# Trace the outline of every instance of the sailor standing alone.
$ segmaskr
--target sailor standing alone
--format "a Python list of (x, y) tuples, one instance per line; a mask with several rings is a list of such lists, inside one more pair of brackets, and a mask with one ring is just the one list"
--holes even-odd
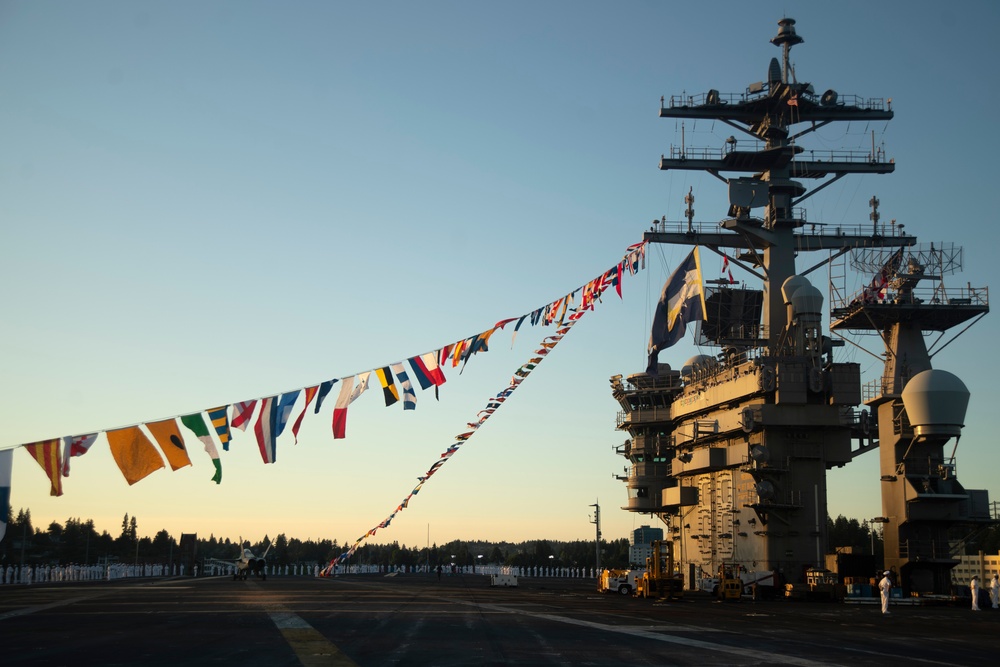
[(890, 571), (887, 570), (883, 572), (883, 577), (879, 583), (879, 588), (881, 596), (881, 605), (883, 614), (889, 614), (888, 608), (889, 606), (890, 593), (892, 586), (892, 582), (890, 578)]
[(979, 591), (980, 589), (979, 585), (978, 574), (972, 577), (970, 584), (971, 600), (971, 610), (975, 611), (979, 611), (978, 601)]

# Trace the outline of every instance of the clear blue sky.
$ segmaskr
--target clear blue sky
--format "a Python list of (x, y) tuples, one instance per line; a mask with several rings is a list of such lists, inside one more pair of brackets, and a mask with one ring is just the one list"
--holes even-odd
[[(964, 244), (966, 271), (953, 281), (985, 286), (996, 273), (995, 173), (999, 6), (992, 2), (962, 2), (958, 11), (938, 2), (747, 3), (443, 2), (97, 2), (0, 2), (0, 419), (0, 447), (153, 420), (302, 387), (369, 370), (461, 339), (562, 296), (612, 266), (656, 217), (681, 218), (683, 193), (695, 188), (697, 220), (719, 220), (726, 214), (725, 186), (704, 173), (660, 173), (656, 160), (680, 139), (676, 122), (657, 118), (660, 96), (713, 89), (734, 93), (765, 77), (779, 18), (791, 14), (805, 43), (792, 51), (798, 79), (848, 94), (892, 98), (897, 118), (887, 125), (825, 128), (812, 140), (816, 148), (867, 148), (872, 129), (898, 166), (895, 175), (845, 178), (807, 202), (811, 218), (837, 224), (865, 224), (871, 195), (881, 198), (883, 219), (895, 218), (924, 240)], [(551, 330), (523, 329), (513, 349), (505, 332), (460, 375), (451, 369), (439, 401), (421, 391), (416, 412), (384, 407), (377, 385), (350, 408), (346, 441), (331, 439), (329, 400), (320, 416), (307, 416), (298, 446), (282, 435), (275, 465), (264, 466), (252, 436), (241, 433), (223, 458), (224, 484), (211, 484), (212, 464), (191, 437), (193, 468), (159, 471), (130, 488), (115, 467), (102, 437), (91, 453), (74, 461), (62, 498), (49, 498), (46, 477), (24, 452), (15, 452), (11, 506), (30, 508), (37, 526), (80, 516), (117, 535), (123, 514), (136, 515), (143, 536), (161, 530), (260, 539), (266, 534), (351, 541), (385, 518)], [(652, 309), (663, 281), (688, 247), (651, 248), (648, 268), (587, 316), (376, 540), (419, 545), (457, 540), (592, 539), (589, 505), (600, 500), (605, 538), (617, 538), (650, 519), (626, 513), (622, 468), (608, 376), (642, 370)], [(933, 360), (964, 379), (974, 394), (958, 454), (958, 477), (968, 488), (989, 488), (999, 500), (997, 445), (988, 418), (997, 402), (996, 319), (989, 316)], [(861, 518), (880, 515), (877, 457), (869, 455), (830, 475), (830, 512)], [(719, 147), (732, 130), (704, 121), (685, 128), (688, 145)], [(839, 357), (860, 362), (869, 380), (880, 374), (880, 362), (849, 347)], [(662, 359), (676, 365), (697, 352), (689, 338)]]

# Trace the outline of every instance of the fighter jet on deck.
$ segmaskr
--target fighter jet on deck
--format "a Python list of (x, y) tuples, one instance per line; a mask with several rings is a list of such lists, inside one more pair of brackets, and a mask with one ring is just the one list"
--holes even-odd
[(227, 559), (212, 559), (216, 562), (223, 563), (230, 566), (234, 566), (233, 575), (233, 580), (246, 580), (251, 572), (262, 580), (266, 580), (266, 557), (274, 542), (270, 543), (262, 556), (255, 556), (251, 549), (244, 546), (244, 541), (240, 538), (239, 546), (240, 550), (240, 555), (236, 558), (231, 560)]

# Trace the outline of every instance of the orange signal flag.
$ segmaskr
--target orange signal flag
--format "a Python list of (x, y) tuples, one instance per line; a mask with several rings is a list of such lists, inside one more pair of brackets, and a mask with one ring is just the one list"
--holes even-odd
[(156, 449), (148, 439), (137, 426), (107, 431), (107, 436), (112, 454), (118, 466), (129, 485), (133, 485), (153, 472), (165, 466)]

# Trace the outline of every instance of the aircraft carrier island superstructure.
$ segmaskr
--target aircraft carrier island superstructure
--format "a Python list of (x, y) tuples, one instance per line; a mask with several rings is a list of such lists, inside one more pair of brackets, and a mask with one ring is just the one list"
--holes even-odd
[[(694, 356), (677, 369), (665, 363), (669, 349), (645, 372), (611, 378), (612, 394), (621, 406), (617, 427), (629, 434), (619, 452), (629, 459), (627, 510), (656, 515), (664, 522), (686, 584), (717, 575), (721, 567), (773, 573), (775, 584), (804, 582), (809, 568), (823, 568), (828, 549), (826, 472), (872, 450), (880, 450), (886, 566), (896, 571), (905, 592), (945, 593), (961, 538), (990, 523), (987, 492), (965, 490), (955, 477), (954, 450), (947, 457), (945, 445), (959, 437), (969, 394), (958, 377), (933, 368), (923, 332), (942, 332), (988, 313), (987, 288), (944, 289), (943, 276), (960, 268), (961, 252), (948, 244), (924, 247), (900, 225), (881, 223), (875, 197), (869, 222), (848, 228), (808, 220), (800, 203), (847, 174), (891, 174), (895, 165), (874, 142), (870, 151), (807, 150), (802, 146), (812, 132), (831, 123), (891, 120), (891, 100), (865, 99), (797, 82), (788, 58), (792, 46), (802, 42), (791, 18), (783, 18), (772, 43), (782, 49), (782, 60), (772, 59), (766, 81), (750, 84), (744, 92), (729, 95), (716, 90), (661, 99), (660, 118), (707, 119), (728, 125), (742, 138), (730, 137), (721, 149), (675, 146), (660, 160), (660, 170), (705, 170), (728, 186), (730, 207), (722, 223), (695, 223), (690, 192), (686, 222), (657, 222), (644, 237), (651, 242), (694, 246), (723, 255), (762, 282), (762, 290), (715, 281), (705, 294), (705, 317), (697, 332), (700, 344), (720, 350), (718, 354)], [(878, 332), (884, 342), (885, 368), (881, 378), (862, 386), (860, 364), (836, 361), (834, 352), (845, 345), (838, 331)], [(847, 261), (872, 281), (857, 294), (845, 294)], [(811, 283), (819, 280), (832, 286), (831, 336), (823, 332), (824, 294)], [(857, 485), (877, 484), (879, 480), (857, 479)]]

